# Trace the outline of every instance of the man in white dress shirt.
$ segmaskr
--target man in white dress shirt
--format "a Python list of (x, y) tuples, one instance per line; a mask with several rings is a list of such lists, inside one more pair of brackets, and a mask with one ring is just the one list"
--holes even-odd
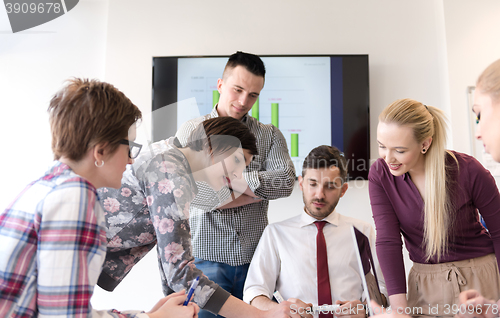
[[(372, 226), (367, 222), (339, 214), (334, 209), (347, 190), (347, 167), (345, 158), (338, 149), (330, 146), (319, 146), (311, 151), (304, 161), (302, 174), (299, 178), (299, 184), (303, 193), (304, 211), (301, 215), (267, 226), (261, 238), (251, 263), (244, 288), (244, 301), (262, 309), (269, 309), (273, 306), (279, 306), (272, 299), (274, 291), (279, 291), (283, 297), (294, 304), (290, 309), (306, 308), (312, 304), (318, 305), (316, 241), (318, 230), (314, 222), (319, 221), (327, 221), (323, 229), (328, 257), (328, 267), (332, 304), (342, 304), (341, 308), (355, 307), (363, 301), (363, 288), (350, 227), (353, 225), (370, 239), (371, 247), (374, 251), (375, 233)], [(375, 253), (374, 255), (381, 293), (387, 295), (384, 283)], [(355, 311), (355, 316), (364, 317), (365, 311)], [(309, 309), (301, 317), (312, 317)]]

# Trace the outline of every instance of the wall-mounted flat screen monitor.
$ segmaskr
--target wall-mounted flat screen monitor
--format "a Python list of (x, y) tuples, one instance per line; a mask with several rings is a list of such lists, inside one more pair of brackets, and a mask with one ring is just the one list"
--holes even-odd
[[(349, 179), (367, 179), (369, 164), (369, 80), (368, 55), (272, 55), (261, 56), (266, 68), (265, 85), (249, 114), (265, 124), (272, 124), (279, 128), (285, 138), (297, 175), (301, 175), (303, 160), (312, 149), (320, 145), (333, 145), (343, 151), (347, 160)], [(153, 101), (152, 138), (156, 141), (175, 135), (178, 128), (186, 121), (211, 112), (218, 99), (217, 80), (221, 78), (228, 56), (171, 56), (153, 58)]]

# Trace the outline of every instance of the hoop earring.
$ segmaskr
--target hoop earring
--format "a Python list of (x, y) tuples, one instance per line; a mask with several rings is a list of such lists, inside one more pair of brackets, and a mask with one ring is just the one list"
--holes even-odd
[(104, 163), (103, 159), (101, 163), (99, 166), (96, 159), (95, 163), (95, 166), (99, 168), (102, 167), (103, 167)]

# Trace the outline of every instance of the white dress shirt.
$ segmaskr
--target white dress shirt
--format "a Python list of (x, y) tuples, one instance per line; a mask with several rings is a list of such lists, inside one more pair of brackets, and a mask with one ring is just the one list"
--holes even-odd
[[(258, 245), (250, 265), (244, 288), (244, 295), (243, 300), (248, 303), (260, 294), (272, 299), (274, 291), (278, 290), (284, 299), (293, 298), (301, 299), (306, 303), (318, 304), (317, 278), (316, 239), (318, 230), (314, 224), (316, 220), (304, 212), (300, 215), (280, 222), (271, 224), (267, 226)], [(367, 222), (339, 214), (334, 211), (322, 221), (328, 221), (323, 230), (327, 246), (330, 281), (333, 305), (336, 300), (348, 301), (357, 300), (363, 300), (363, 288), (353, 240), (351, 230), (351, 224), (365, 234), (369, 239), (381, 291), (387, 297), (385, 285), (375, 252), (375, 233), (372, 226)]]

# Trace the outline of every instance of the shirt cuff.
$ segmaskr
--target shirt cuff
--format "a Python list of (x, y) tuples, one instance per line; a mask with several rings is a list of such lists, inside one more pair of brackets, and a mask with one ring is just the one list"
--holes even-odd
[(102, 271), (98, 279), (97, 285), (103, 289), (107, 291), (111, 292), (119, 285), (120, 281), (113, 278), (106, 273), (107, 272)]
[(259, 172), (257, 171), (251, 171), (249, 172), (245, 172), (243, 175), (251, 191), (255, 194), (256, 191), (260, 186), (261, 185), (259, 177)]
[(205, 305), (202, 309), (207, 310), (216, 315), (218, 314), (220, 310), (227, 300), (231, 295), (231, 294), (222, 288), (223, 287), (218, 286), (215, 291), (212, 295), (208, 300)]

